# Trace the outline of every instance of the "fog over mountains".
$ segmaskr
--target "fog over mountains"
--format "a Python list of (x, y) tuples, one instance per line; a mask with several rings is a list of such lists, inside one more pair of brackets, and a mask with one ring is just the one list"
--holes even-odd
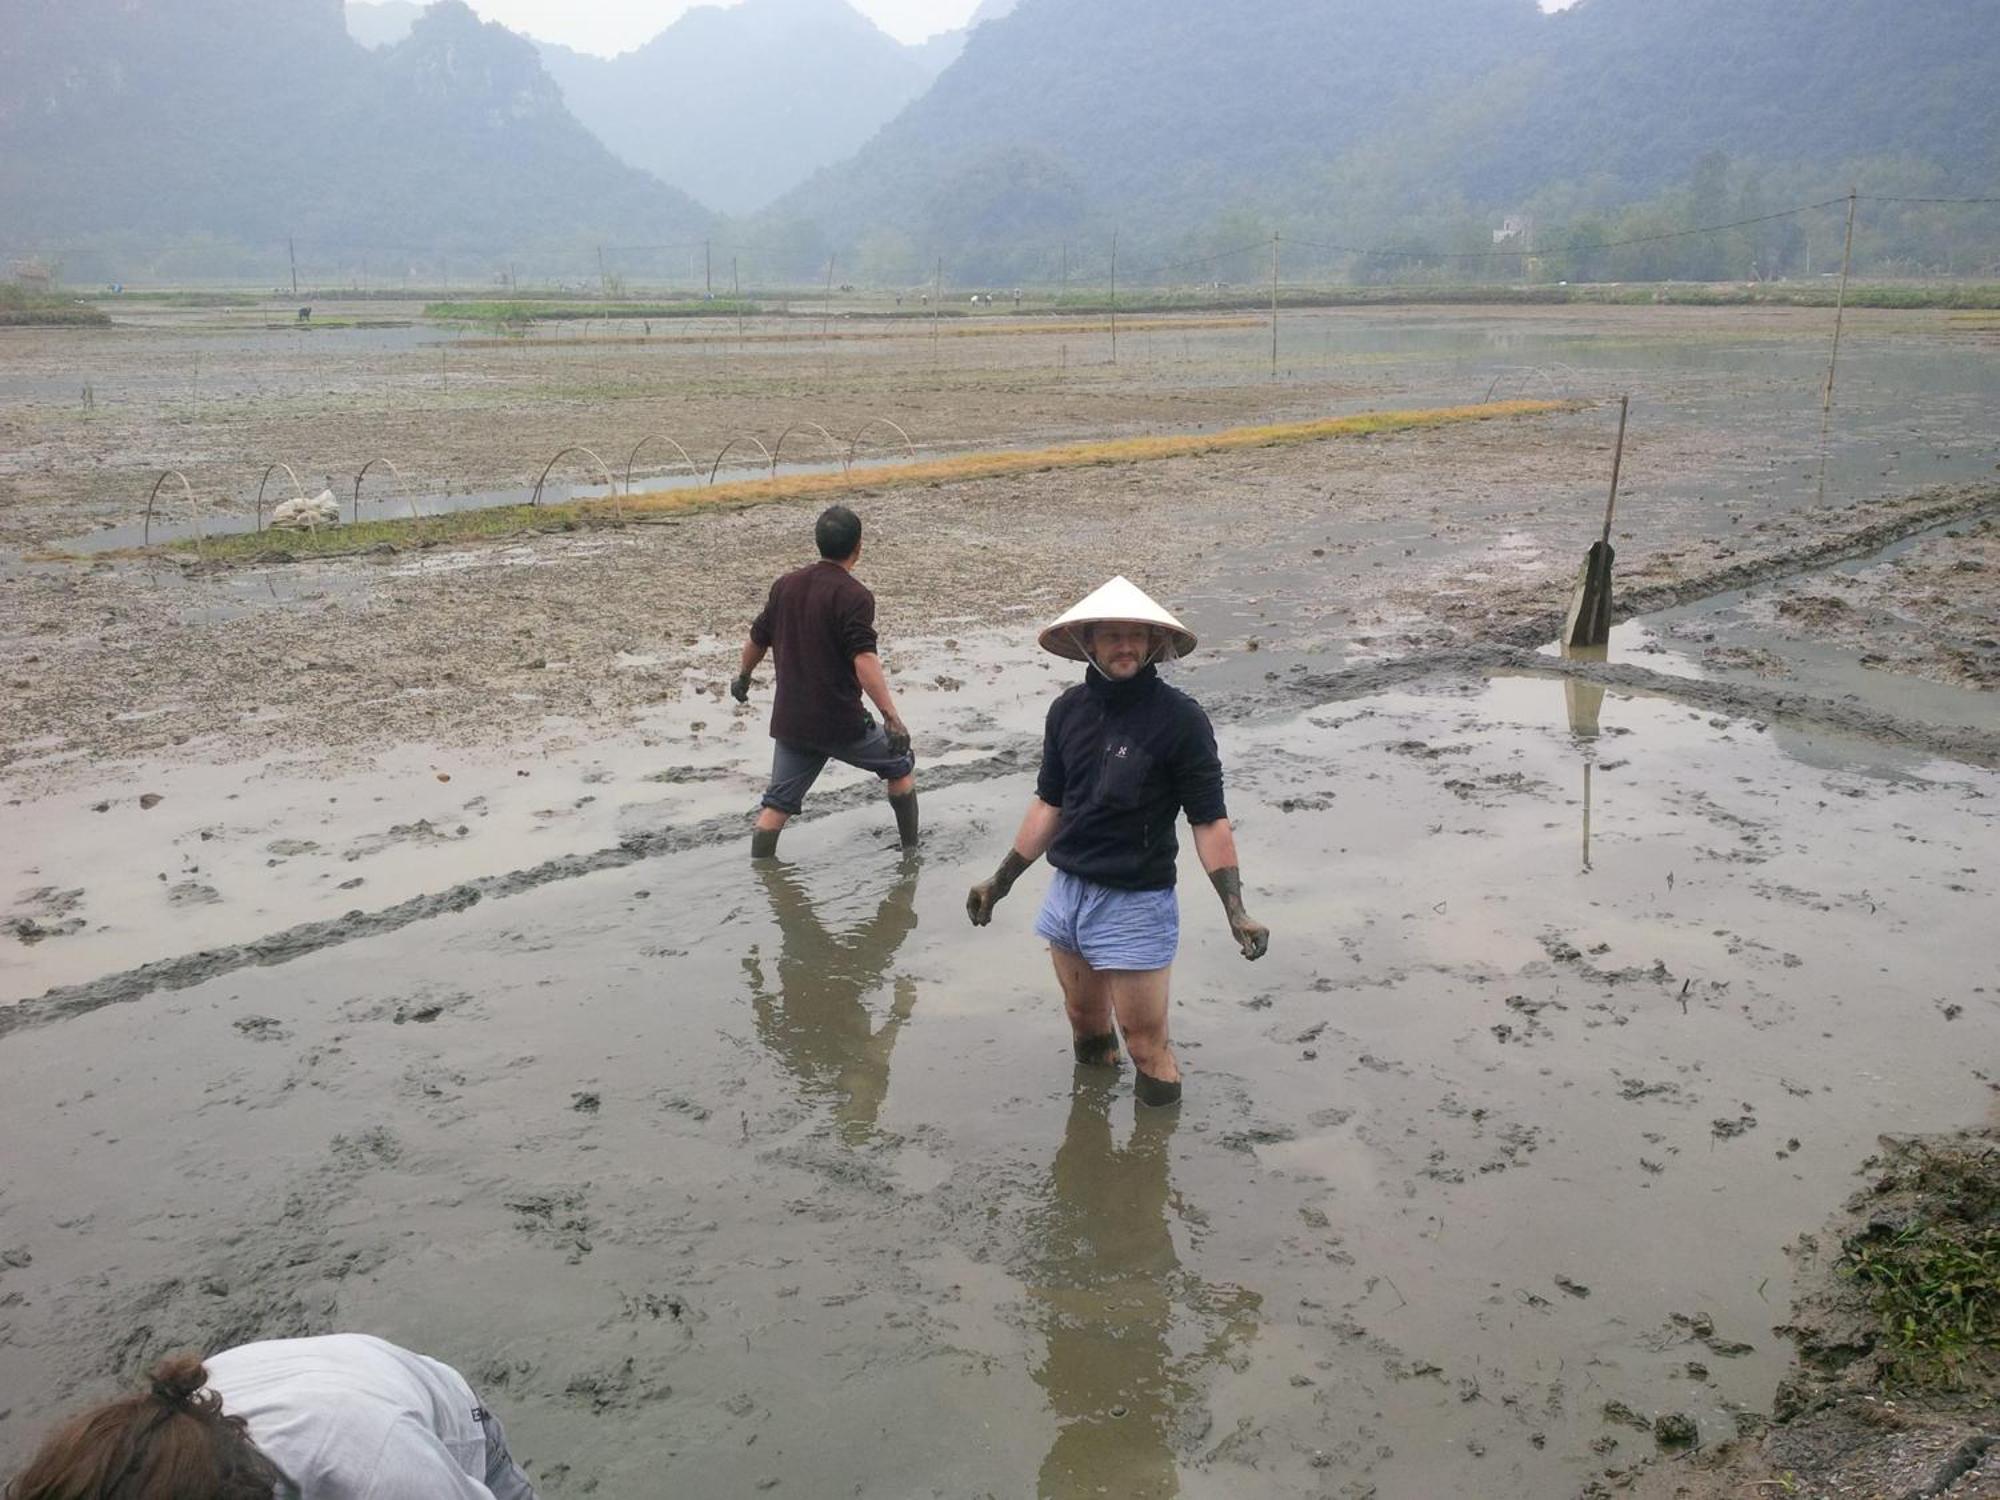
[[(915, 49), (894, 42), (843, 0), (760, 0), (690, 11), (647, 45), (614, 59), (593, 58), (483, 24), (458, 0), (423, 9), (401, 0), (13, 0), (17, 21), (0, 41), (0, 251), (162, 263), (209, 257), (223, 275), (234, 251), (296, 239), (319, 255), (485, 256), (563, 247), (573, 264), (596, 244), (649, 246), (721, 234), (743, 246), (761, 277), (812, 275), (830, 253), (860, 279), (916, 282), (943, 256), (957, 275), (1052, 279), (1066, 244), (1098, 257), (1114, 228), (1155, 259), (1285, 233), (1330, 244), (1407, 245), (1444, 255), (1489, 242), (1504, 214), (1543, 224), (1699, 223), (1844, 192), (1992, 193), (2000, 179), (2000, 4), (1992, 0), (1588, 0), (1551, 15), (1528, 0), (1025, 0), (989, 0), (986, 23)], [(1863, 253), (1920, 265), (1979, 255), (1977, 238), (1948, 227), (1869, 237)], [(1801, 249), (1771, 238), (1690, 270), (1677, 261), (1621, 274), (1736, 274), (1786, 265)]]
[(1153, 246), (1201, 244), (1211, 229), (1252, 237), (1280, 226), (1370, 246), (1416, 229), (1434, 233), (1530, 207), (1567, 218), (1647, 198), (1691, 176), (1713, 152), (1736, 161), (1735, 197), (1748, 179), (1771, 206), (1840, 191), (1864, 167), (1876, 183), (2000, 185), (2000, 5), (1978, 0), (1590, 0), (1547, 16), (1530, 0), (1130, 0), (1024, 0), (1013, 14), (978, 30), (959, 61), (855, 158), (819, 175), (772, 209), (773, 218), (813, 224), (830, 245), (871, 244), (885, 274), (921, 275), (926, 253), (998, 274), (1045, 274), (1060, 237), (1107, 239), (1114, 224)]
[(936, 53), (898, 43), (844, 0), (747, 0), (729, 8), (697, 6), (644, 46), (608, 60), (542, 42), (541, 57), (576, 117), (625, 160), (686, 191), (710, 208), (739, 214), (760, 208), (819, 169), (850, 156), (934, 80)]
[(613, 234), (670, 237), (703, 232), (711, 216), (683, 194), (620, 162), (568, 113), (529, 42), (479, 20), (458, 0), (432, 5), (401, 44), (372, 54), (348, 37), (339, 0), (182, 0), (168, 5), (126, 0), (16, 0), (26, 19), (0, 53), (0, 233), (10, 246), (51, 247), (96, 274), (115, 275), (122, 263), (157, 264), (162, 249), (233, 275), (254, 246), (260, 270), (270, 267), (269, 248), (295, 238), (310, 267), (372, 253), (378, 274), (403, 263)]

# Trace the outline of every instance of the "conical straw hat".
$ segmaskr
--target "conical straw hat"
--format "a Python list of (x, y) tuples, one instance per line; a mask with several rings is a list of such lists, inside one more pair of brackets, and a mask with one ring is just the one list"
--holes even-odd
[(1046, 627), (1039, 635), (1039, 645), (1049, 652), (1074, 661), (1089, 660), (1081, 644), (1083, 628), (1092, 624), (1116, 622), (1144, 624), (1161, 628), (1171, 637), (1166, 656), (1184, 657), (1196, 647), (1196, 637), (1172, 615), (1122, 575), (1113, 578)]

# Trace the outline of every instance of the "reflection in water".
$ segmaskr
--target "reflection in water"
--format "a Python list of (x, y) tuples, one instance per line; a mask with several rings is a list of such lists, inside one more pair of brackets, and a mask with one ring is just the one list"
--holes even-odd
[[(1109, 1112), (1119, 1095), (1108, 1079), (1081, 1072), (1066, 1132), (1050, 1172), (1049, 1194), (1036, 1223), (1037, 1262), (1030, 1271), (1030, 1294), (1046, 1340), (1047, 1357), (1035, 1374), (1060, 1422), (1057, 1435), (1041, 1467), (1037, 1494), (1047, 1500), (1110, 1494), (1147, 1500), (1179, 1494), (1176, 1432), (1195, 1415), (1201, 1375), (1254, 1330), (1258, 1297), (1243, 1288), (1213, 1288), (1182, 1269), (1166, 1214), (1179, 1204), (1169, 1185), (1169, 1145), (1182, 1110), (1137, 1109), (1129, 1143), (1116, 1147)], [(1195, 1346), (1175, 1358), (1176, 1314), (1192, 1324)]]
[(864, 998), (880, 986), (904, 940), (916, 926), (917, 863), (911, 858), (870, 919), (839, 935), (827, 929), (793, 868), (773, 861), (761, 862), (757, 872), (769, 896), (780, 934), (775, 993), (756, 948), (742, 962), (752, 988), (756, 1029), (761, 1039), (800, 1082), (802, 1095), (829, 1099), (844, 1137), (858, 1143), (872, 1132), (888, 1086), (891, 1050), (917, 999), (913, 980), (896, 976), (889, 1016), (877, 1030)]
[[(1583, 776), (1582, 871), (1592, 871), (1591, 846), (1592, 771), (1594, 755), (1593, 745), (1600, 733), (1600, 718), (1606, 690), (1603, 685), (1572, 677), (1564, 677), (1563, 685), (1570, 732), (1580, 743)], [(1608, 660), (1608, 646), (1584, 647), (1563, 644), (1560, 652), (1566, 659), (1601, 662)]]

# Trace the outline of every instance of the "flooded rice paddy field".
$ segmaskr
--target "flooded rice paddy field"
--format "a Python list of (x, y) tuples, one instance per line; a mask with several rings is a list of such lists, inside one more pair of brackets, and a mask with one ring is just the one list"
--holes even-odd
[[(671, 413), (703, 454), (746, 426), (886, 414), (945, 451), (1524, 394), (1635, 394), (1616, 538), (1625, 622), (1604, 666), (1540, 657), (1600, 516), (1613, 422), (1602, 411), (866, 496), (863, 575), (880, 596), (886, 658), (924, 761), (926, 848), (904, 860), (870, 788), (836, 770), (769, 870), (744, 859), (745, 813), (762, 783), (768, 686), (740, 710), (722, 694), (743, 624), (772, 574), (799, 560), (812, 508), (785, 504), (652, 526), (225, 571), (126, 560), (1, 566), (0, 1048), (11, 1054), (0, 1194), (0, 1472), (54, 1416), (170, 1348), (354, 1326), (448, 1356), (489, 1392), (546, 1493), (1560, 1496), (1654, 1451), (1634, 1420), (1685, 1412), (1711, 1441), (1768, 1406), (1788, 1358), (1789, 1243), (1827, 1218), (1878, 1135), (1978, 1125), (2000, 1081), (2000, 967), (1995, 964), (1993, 337), (1902, 314), (1850, 322), (1823, 505), (1816, 471), (1823, 318), (1648, 310), (1301, 315), (1279, 382), (1257, 366), (1257, 329), (1121, 332), (1121, 366), (1088, 366), (1071, 336), (914, 341), (725, 352), (722, 342), (457, 352), (436, 390), (439, 329), (261, 330), (177, 315), (103, 335), (35, 334), (0, 349), (0, 531), (19, 548), (130, 519), (157, 462), (222, 480), (283, 455), (331, 471), (380, 450), (439, 486), (525, 483), (562, 441), (630, 442)], [(1203, 638), (1176, 676), (1216, 714), (1265, 962), (1240, 960), (1188, 855), (1174, 1020), (1190, 1091), (1178, 1114), (1136, 1116), (1128, 1081), (1077, 1075), (1032, 917), (1046, 874), (1031, 874), (984, 933), (965, 924), (963, 893), (1000, 855), (1030, 788), (1043, 707), (1072, 670), (1032, 651), (1032, 627), (1117, 570), (1157, 590)], [(185, 396), (170, 371), (204, 340), (243, 397)], [(61, 404), (72, 366), (97, 382), (94, 416)]]

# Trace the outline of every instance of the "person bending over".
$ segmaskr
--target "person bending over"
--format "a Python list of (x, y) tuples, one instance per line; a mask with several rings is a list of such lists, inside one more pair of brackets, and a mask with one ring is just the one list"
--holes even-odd
[(536, 1500), (535, 1489), (508, 1453), (504, 1431), (456, 1369), (379, 1339), (354, 1333), (246, 1344), (202, 1359), (192, 1354), (171, 1355), (153, 1367), (147, 1389), (84, 1412), (56, 1429), (5, 1491), (7, 1500)]

